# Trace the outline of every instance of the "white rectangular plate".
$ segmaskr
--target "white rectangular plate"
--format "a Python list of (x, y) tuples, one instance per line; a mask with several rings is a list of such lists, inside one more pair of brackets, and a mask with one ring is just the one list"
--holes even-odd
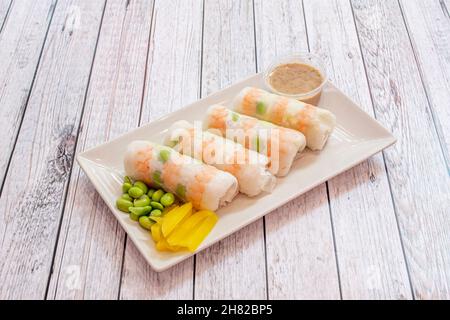
[[(276, 189), (270, 194), (265, 194), (252, 198), (239, 194), (232, 203), (218, 211), (219, 221), (197, 251), (198, 252), (233, 233), (316, 186), (363, 161), (374, 154), (394, 143), (396, 139), (384, 128), (361, 109), (332, 84), (328, 84), (325, 88), (319, 105), (333, 112), (337, 118), (337, 126), (324, 149), (320, 152), (304, 151), (294, 163), (289, 174), (285, 178), (278, 179)], [(245, 86), (265, 87), (261, 73), (257, 74), (153, 122), (138, 128), (113, 140), (86, 151), (77, 155), (78, 162), (114, 215), (118, 220), (138, 249), (155, 271), (162, 271), (191, 256), (191, 253), (169, 253), (157, 251), (149, 233), (144, 230), (134, 221), (115, 207), (115, 201), (121, 194), (121, 186), (124, 173), (122, 160), (127, 146), (132, 140), (143, 139), (161, 143), (168, 127), (174, 122), (182, 119), (190, 121), (202, 120), (208, 107), (218, 103), (228, 105), (232, 98)]]

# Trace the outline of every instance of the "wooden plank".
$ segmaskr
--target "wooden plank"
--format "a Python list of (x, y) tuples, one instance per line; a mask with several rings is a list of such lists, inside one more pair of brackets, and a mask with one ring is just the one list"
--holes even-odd
[(439, 0), (439, 2), (441, 6), (443, 11), (447, 13), (447, 17), (449, 17), (450, 19), (450, 0)]
[[(148, 61), (146, 83), (141, 123), (146, 123), (179, 108), (198, 99), (199, 95), (199, 88), (201, 56), (202, 14), (202, 2), (194, 0), (186, 1), (160, 1), (155, 2), (154, 14)], [(131, 241), (127, 241), (121, 290), (120, 299), (192, 299), (193, 293), (193, 257), (162, 273), (154, 272), (137, 250)]]
[(448, 248), (450, 241), (450, 222), (448, 215), (450, 180), (420, 75), (399, 6), (397, 1), (352, 1), (360, 41), (377, 118), (392, 131), (399, 141), (384, 152), (391, 187), (415, 297), (419, 299), (450, 298), (450, 252)]
[(39, 67), (13, 155), (0, 200), (0, 227), (2, 238), (0, 254), (0, 297), (10, 299), (19, 298), (40, 299), (44, 298), (49, 277), (67, 183), (72, 163), (78, 128), (96, 44), (100, 22), (104, 6), (102, 1), (61, 1), (56, 7)]
[[(83, 129), (78, 139), (77, 153), (109, 140), (134, 128), (138, 125), (145, 74), (145, 70), (153, 2), (150, 0), (125, 3), (120, 0), (107, 1), (104, 14), (86, 102), (82, 122)], [(125, 233), (78, 165), (74, 165), (71, 178), (54, 265), (49, 289), (48, 298), (65, 299), (117, 299), (120, 285), (125, 237)]]
[[(196, 257), (195, 282), (195, 299), (266, 299), (266, 280), (263, 220), (259, 220), (200, 253)], [(205, 1), (204, 18), (203, 64), (202, 69), (202, 96), (207, 95), (249, 75), (256, 72), (255, 61), (254, 21), (252, 1), (229, 1)]]
[[(268, 298), (273, 299), (336, 299), (340, 297), (338, 276), (335, 257), (332, 230), (326, 189), (326, 185), (322, 184), (311, 191), (301, 196), (266, 216), (266, 238), (268, 277)], [(302, 1), (284, 1), (276, 2), (257, 0), (255, 5), (256, 34), (258, 58), (258, 66), (260, 71), (270, 64), (275, 57), (301, 51), (308, 51), (308, 45), (303, 14)]]
[[(407, 271), (383, 159), (380, 154), (327, 182), (328, 183), (331, 209), (338, 259), (342, 299), (403, 299), (412, 297)], [(367, 112), (373, 115), (373, 110), (351, 9), (350, 3), (341, 1), (309, 1), (304, 1), (306, 22), (311, 51), (320, 55), (325, 62), (330, 80), (347, 94)]]
[[(33, 81), (48, 27), (52, 17), (55, 0), (36, 1), (27, 0), (15, 2), (10, 9), (8, 18), (4, 22), (0, 37), (0, 107), (0, 126), (3, 132), (0, 136), (0, 178), (0, 186), (2, 185), (14, 146)], [(6, 8), (6, 1), (2, 1), (2, 8)]]
[(0, 33), (1, 33), (4, 22), (7, 16), (9, 10), (12, 3), (12, 0), (0, 0)]
[(400, 3), (403, 10), (405, 20), (413, 46), (416, 57), (432, 111), (434, 120), (446, 160), (448, 168), (450, 172), (450, 108), (447, 107), (450, 105), (450, 19), (446, 7), (437, 0), (427, 1), (401, 1)]

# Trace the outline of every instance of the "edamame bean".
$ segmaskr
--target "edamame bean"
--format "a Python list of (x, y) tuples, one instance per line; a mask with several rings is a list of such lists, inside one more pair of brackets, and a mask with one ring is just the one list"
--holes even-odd
[(163, 218), (160, 216), (156, 216), (148, 215), (148, 218), (154, 222), (157, 223), (161, 223), (161, 222)]
[(166, 193), (161, 197), (160, 202), (164, 207), (167, 207), (173, 204), (175, 199), (174, 195), (171, 193)]
[(129, 209), (131, 207), (133, 207), (133, 203), (126, 199), (120, 198), (116, 200), (116, 205), (119, 210), (127, 213), (130, 212)]
[(145, 194), (143, 195), (137, 199), (134, 200), (134, 206), (137, 207), (142, 207), (149, 206), (151, 201), (150, 202), (150, 198)]
[(129, 191), (129, 190), (132, 186), (132, 184), (127, 182), (123, 183), (122, 187), (122, 191), (125, 193)]
[(176, 194), (183, 199), (185, 199), (186, 193), (186, 187), (184, 185), (180, 184), (178, 184), (176, 188)]
[(139, 217), (138, 215), (137, 215), (132, 212), (130, 212), (129, 217), (130, 215), (130, 219), (134, 221), (138, 221)]
[(162, 182), (161, 173), (162, 175), (161, 171), (158, 170), (154, 172), (152, 176), (153, 184), (154, 184), (159, 187), (161, 186)]
[(157, 209), (153, 210), (150, 212), (150, 214), (151, 216), (156, 217), (160, 217), (162, 214), (161, 210)]
[(162, 204), (158, 202), (154, 201), (151, 201), (150, 204), (151, 205), (153, 209), (157, 209), (162, 211), (164, 208)]
[(156, 190), (154, 189), (149, 189), (149, 190), (147, 194), (151, 199), (152, 197), (152, 196)]
[(159, 156), (159, 160), (164, 163), (170, 158), (170, 151), (168, 149), (164, 149), (160, 151)]
[(139, 221), (139, 217), (146, 215), (151, 212), (152, 208), (150, 206), (146, 206), (144, 207), (131, 207), (129, 208), (130, 214), (130, 218), (135, 221)]
[(146, 184), (144, 182), (140, 181), (136, 181), (133, 186), (142, 189), (143, 192), (146, 193), (148, 192), (148, 188)]
[(142, 196), (144, 193), (142, 189), (138, 187), (134, 187), (133, 185), (128, 191), (128, 193), (131, 197), (136, 199)]
[(162, 189), (159, 189), (153, 193), (152, 198), (153, 201), (160, 201), (160, 198), (163, 196), (164, 192)]
[(257, 103), (256, 109), (256, 113), (262, 115), (265, 113), (266, 113), (267, 107), (265, 103), (261, 101)]
[(124, 183), (127, 183), (132, 184), (132, 181), (130, 177), (129, 176), (125, 176), (124, 179)]
[(139, 222), (140, 226), (144, 228), (145, 229), (150, 230), (152, 225), (155, 223), (154, 221), (150, 220), (148, 216), (143, 216), (139, 217)]
[(127, 193), (123, 193), (125, 194), (122, 194), (121, 198), (127, 200), (131, 202), (133, 201), (133, 198)]

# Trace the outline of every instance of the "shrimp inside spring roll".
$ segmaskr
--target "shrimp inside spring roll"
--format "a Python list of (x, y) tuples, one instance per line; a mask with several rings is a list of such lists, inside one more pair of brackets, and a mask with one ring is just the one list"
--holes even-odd
[(328, 138), (331, 134), (336, 124), (336, 118), (334, 114), (327, 110), (310, 105), (294, 99), (290, 99), (285, 97), (270, 93), (259, 88), (247, 87), (242, 90), (233, 101), (233, 107), (235, 111), (241, 113), (285, 127), (297, 130), (303, 133), (306, 138), (306, 145), (312, 150), (322, 150)]
[(284, 176), (288, 173), (297, 154), (303, 150), (306, 144), (304, 135), (298, 131), (274, 125), (266, 121), (259, 120), (255, 118), (240, 114), (226, 108), (220, 105), (213, 105), (208, 109), (207, 114), (204, 120), (204, 127), (208, 129), (214, 129), (212, 132), (230, 139), (239, 132), (243, 133), (246, 139), (237, 139), (236, 141), (242, 144), (247, 148), (251, 149), (268, 156), (270, 160), (270, 171), (277, 176)]
[(269, 159), (265, 156), (254, 151), (245, 148), (241, 145), (206, 131), (202, 131), (201, 123), (197, 127), (186, 121), (182, 120), (174, 123), (170, 128), (165, 138), (165, 144), (170, 146), (181, 153), (191, 156), (217, 168), (228, 172), (237, 178), (239, 186), (239, 191), (249, 196), (255, 196), (264, 191), (271, 192), (276, 185), (276, 179), (268, 170)]
[(151, 142), (138, 140), (134, 141), (129, 144), (125, 155), (124, 162), (125, 171), (127, 175), (134, 179), (143, 181), (156, 187), (160, 187), (175, 194), (185, 201), (192, 202), (194, 208), (200, 210), (202, 209), (214, 211), (220, 207), (232, 201), (238, 191), (238, 183), (235, 177), (229, 173), (215, 168), (190, 157), (183, 155), (168, 147), (159, 145)]

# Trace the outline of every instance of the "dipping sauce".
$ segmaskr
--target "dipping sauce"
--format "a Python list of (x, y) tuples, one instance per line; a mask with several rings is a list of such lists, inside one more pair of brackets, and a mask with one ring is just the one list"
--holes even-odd
[[(302, 63), (293, 62), (277, 65), (271, 72), (268, 78), (271, 87), (278, 92), (291, 95), (304, 94), (308, 93), (320, 87), (324, 80), (324, 78), (319, 70), (310, 65)], [(316, 104), (320, 97), (320, 91), (318, 93), (308, 97), (307, 99), (299, 99), (307, 103)]]

